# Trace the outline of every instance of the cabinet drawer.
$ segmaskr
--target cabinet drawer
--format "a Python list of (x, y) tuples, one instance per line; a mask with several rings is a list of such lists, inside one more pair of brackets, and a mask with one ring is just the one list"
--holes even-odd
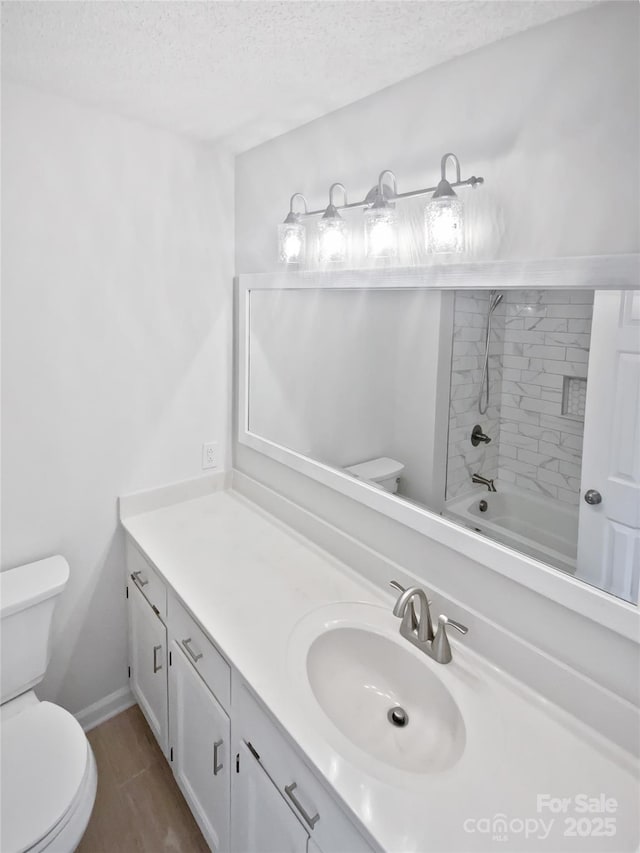
[(240, 738), (251, 745), (262, 765), (307, 830), (324, 853), (372, 853), (373, 849), (362, 836), (293, 748), (280, 729), (267, 714), (243, 684), (234, 696), (234, 710), (239, 722), (238, 730)]
[(167, 610), (167, 597), (166, 586), (149, 562), (129, 539), (127, 539), (126, 550), (128, 577), (135, 584), (162, 619), (166, 622)]
[(199, 673), (220, 704), (228, 714), (230, 706), (230, 688), (231, 678), (230, 667), (193, 618), (173, 595), (171, 595), (169, 609), (169, 625), (170, 633), (184, 652), (190, 662)]

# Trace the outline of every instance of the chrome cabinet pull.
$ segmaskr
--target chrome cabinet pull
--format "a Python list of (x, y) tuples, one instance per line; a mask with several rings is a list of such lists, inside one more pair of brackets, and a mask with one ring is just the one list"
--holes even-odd
[(285, 792), (291, 800), (311, 829), (313, 829), (320, 818), (319, 812), (313, 816), (309, 816), (307, 812), (292, 792), (297, 788), (297, 783), (293, 782), (289, 785), (285, 786)]
[(162, 664), (157, 664), (157, 658), (158, 652), (162, 649), (162, 645), (158, 645), (153, 647), (153, 670), (154, 674), (162, 669)]
[(136, 571), (131, 574), (131, 577), (134, 582), (140, 589), (149, 583), (148, 579), (143, 578), (142, 571)]
[(196, 652), (191, 648), (192, 638), (190, 637), (180, 641), (186, 652), (187, 652), (194, 662), (196, 662), (204, 656), (201, 652)]
[(214, 742), (213, 761), (213, 775), (215, 776), (222, 770), (224, 766), (222, 762), (218, 764), (218, 751), (223, 744), (223, 739)]

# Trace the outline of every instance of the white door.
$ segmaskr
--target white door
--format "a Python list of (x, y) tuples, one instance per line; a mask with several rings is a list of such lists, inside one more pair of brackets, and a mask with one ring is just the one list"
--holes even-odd
[(137, 587), (130, 583), (129, 588), (130, 629), (130, 686), (165, 756), (168, 752), (168, 716), (166, 638), (166, 628)]
[(579, 521), (577, 576), (633, 603), (639, 601), (640, 559), (640, 291), (597, 291), (595, 296), (588, 375)]
[(242, 740), (237, 751), (239, 758), (233, 771), (232, 805), (232, 840), (234, 853), (306, 853), (309, 836), (264, 769)]
[(174, 639), (170, 646), (171, 660), (169, 683), (172, 768), (176, 779), (211, 849), (217, 851), (229, 851), (230, 808), (230, 772), (231, 758), (229, 718)]

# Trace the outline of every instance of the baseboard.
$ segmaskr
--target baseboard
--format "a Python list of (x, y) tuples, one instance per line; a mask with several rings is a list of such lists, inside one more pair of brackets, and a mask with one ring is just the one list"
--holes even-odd
[(86, 732), (135, 704), (135, 699), (129, 687), (128, 686), (117, 690), (75, 714), (76, 718)]

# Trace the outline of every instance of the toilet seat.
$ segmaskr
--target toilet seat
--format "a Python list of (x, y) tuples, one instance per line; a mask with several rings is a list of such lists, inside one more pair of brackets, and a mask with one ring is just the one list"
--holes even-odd
[(91, 816), (96, 795), (97, 785), (97, 768), (91, 747), (87, 743), (89, 760), (83, 782), (77, 796), (68, 812), (52, 831), (33, 846), (25, 853), (73, 853), (83, 837)]
[(62, 708), (49, 702), (38, 702), (15, 715), (3, 718), (1, 741), (2, 755), (2, 815), (0, 848), (3, 853), (19, 853), (46, 849), (48, 843), (57, 837), (90, 794), (89, 814), (95, 795), (95, 765), (89, 744), (81, 727), (74, 717)]

